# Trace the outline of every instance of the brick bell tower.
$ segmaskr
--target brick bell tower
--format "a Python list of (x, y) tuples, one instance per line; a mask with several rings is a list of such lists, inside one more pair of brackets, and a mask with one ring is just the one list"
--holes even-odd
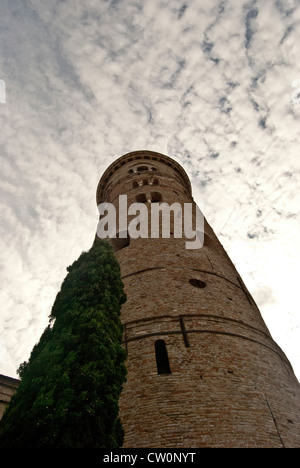
[[(127, 300), (122, 309), (121, 318), (125, 328), (124, 345), (129, 353), (126, 363), (128, 375), (120, 400), (120, 413), (125, 433), (124, 448), (230, 447), (293, 448), (300, 447), (300, 387), (288, 359), (272, 338), (254, 301), (233, 264), (206, 220), (204, 219), (204, 246), (198, 249), (186, 249), (184, 238), (175, 238), (172, 232), (169, 238), (133, 238), (127, 237), (111, 239), (121, 269)], [(103, 174), (97, 189), (97, 204), (108, 202), (114, 204), (118, 213), (119, 195), (127, 195), (129, 204), (141, 201), (149, 209), (152, 203), (194, 203), (189, 179), (183, 168), (177, 162), (166, 156), (152, 151), (135, 151), (120, 157)]]

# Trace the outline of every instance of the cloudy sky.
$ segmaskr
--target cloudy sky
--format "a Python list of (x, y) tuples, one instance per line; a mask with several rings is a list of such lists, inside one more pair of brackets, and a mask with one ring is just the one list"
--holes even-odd
[(85, 0), (0, 0), (0, 81), (0, 149), (1, 163), (0, 186), (1, 194), (0, 243), (0, 373), (15, 377), (17, 367), (25, 360), (47, 324), (52, 305), (69, 265), (92, 244), (97, 226), (96, 187), (102, 173), (116, 158), (130, 151), (147, 149), (164, 153), (181, 163), (191, 179), (194, 196), (237, 268), (253, 296), (274, 339), (283, 348), (300, 380), (300, 333), (299, 280), (300, 246), (300, 0)]

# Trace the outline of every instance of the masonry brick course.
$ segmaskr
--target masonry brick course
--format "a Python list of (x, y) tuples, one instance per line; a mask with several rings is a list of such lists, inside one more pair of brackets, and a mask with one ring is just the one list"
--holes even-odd
[[(128, 353), (126, 364), (128, 375), (120, 400), (120, 412), (125, 432), (124, 447), (260, 447), (264, 448), (287, 447), (300, 447), (300, 388), (288, 359), (272, 338), (253, 299), (213, 230), (205, 218), (204, 227), (205, 235), (204, 246), (197, 250), (185, 249), (185, 239), (171, 237), (167, 239), (131, 239), (130, 245), (115, 252), (120, 264), (127, 300), (122, 309), (121, 317), (125, 328), (124, 343)], [(159, 192), (164, 202), (194, 203), (189, 179), (181, 166), (169, 157), (150, 151), (137, 151), (123, 156), (115, 161), (105, 172), (98, 185), (97, 204), (105, 201), (113, 203), (118, 209), (118, 195), (127, 194), (129, 203), (136, 202), (136, 196), (143, 193), (149, 201), (153, 192)], [(154, 343), (159, 339), (165, 340), (171, 370), (171, 374), (157, 374)], [(199, 288), (190, 284), (189, 279), (204, 281), (205, 287)], [(144, 203), (150, 211), (151, 201)]]

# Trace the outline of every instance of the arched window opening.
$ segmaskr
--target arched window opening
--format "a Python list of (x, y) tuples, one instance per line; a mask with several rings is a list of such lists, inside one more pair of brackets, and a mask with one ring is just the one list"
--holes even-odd
[(134, 173), (134, 171), (135, 170), (131, 169), (127, 172), (130, 174)]
[(162, 201), (162, 197), (161, 193), (157, 192), (152, 192), (151, 195), (151, 202), (155, 203), (160, 202)]
[(153, 166), (151, 168), (152, 171), (157, 171), (157, 168)]
[(137, 169), (138, 172), (147, 171), (150, 169), (146, 166), (139, 166)]
[(166, 347), (165, 341), (161, 339), (155, 341), (155, 350), (156, 358), (157, 370), (158, 374), (169, 374), (171, 373), (168, 355)]
[(117, 233), (117, 237), (115, 238), (111, 238), (111, 242), (114, 250), (114, 252), (116, 252), (130, 245), (130, 236), (128, 232), (129, 231), (125, 231), (121, 233)]
[(143, 185), (148, 185), (148, 180), (147, 179), (143, 179), (142, 183), (143, 181)]
[(138, 194), (136, 197), (136, 201), (140, 203), (146, 203), (147, 201), (147, 199), (146, 194), (142, 193), (143, 194)]
[(139, 186), (138, 181), (133, 181), (133, 188), (135, 188)]
[(156, 177), (155, 180), (154, 178), (152, 184), (155, 185), (159, 185), (159, 181)]

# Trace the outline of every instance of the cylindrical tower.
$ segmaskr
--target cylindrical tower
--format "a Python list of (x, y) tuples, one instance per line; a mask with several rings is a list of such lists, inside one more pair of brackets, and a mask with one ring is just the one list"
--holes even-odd
[[(204, 246), (198, 249), (187, 249), (185, 238), (175, 238), (171, 228), (170, 238), (140, 238), (121, 237), (111, 240), (120, 264), (127, 300), (122, 309), (122, 321), (125, 327), (124, 344), (128, 352), (126, 364), (128, 375), (120, 400), (120, 412), (125, 434), (124, 447), (144, 448), (211, 447), (300, 447), (300, 388), (287, 357), (272, 338), (253, 299), (212, 229), (204, 219)], [(119, 195), (127, 195), (128, 205), (141, 201), (149, 210), (153, 203), (194, 203), (188, 176), (179, 164), (167, 156), (152, 151), (135, 151), (118, 158), (103, 174), (97, 189), (97, 205), (106, 202), (114, 204), (118, 213)]]

